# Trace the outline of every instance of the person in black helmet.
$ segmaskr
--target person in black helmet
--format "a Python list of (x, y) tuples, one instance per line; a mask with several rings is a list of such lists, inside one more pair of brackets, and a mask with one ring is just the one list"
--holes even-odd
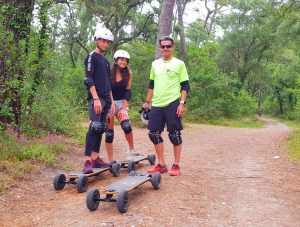
[(190, 88), (188, 74), (184, 62), (172, 56), (173, 51), (175, 47), (174, 44), (174, 40), (168, 36), (164, 36), (159, 40), (160, 50), (162, 54), (162, 58), (155, 60), (152, 64), (150, 75), (150, 82), (145, 103), (143, 105), (143, 109), (149, 109), (151, 104), (151, 108), (148, 125), (149, 133), (149, 137), (155, 148), (158, 159), (158, 165), (153, 169), (148, 170), (148, 173), (158, 172), (163, 173), (168, 172), (168, 169), (164, 159), (164, 146), (161, 134), (166, 124), (169, 137), (170, 140), (173, 145), (174, 157), (174, 162), (169, 173), (172, 176), (176, 176), (180, 174), (180, 169), (179, 165), (182, 146), (181, 130), (183, 129), (181, 122), (181, 119), (184, 112), (187, 95)]
[(110, 109), (114, 113), (114, 108), (110, 82), (111, 75), (109, 62), (107, 60), (102, 54), (107, 50), (114, 38), (111, 32), (104, 28), (96, 31), (94, 39), (97, 48), (87, 56), (84, 63), (85, 65), (85, 78), (84, 82), (87, 88), (88, 93), (87, 97), (88, 101), (90, 120), (90, 125), (86, 136), (85, 159), (83, 170), (83, 174), (92, 173), (94, 168), (107, 167), (111, 165), (99, 157), (99, 153), (102, 135), (106, 130), (106, 116)]

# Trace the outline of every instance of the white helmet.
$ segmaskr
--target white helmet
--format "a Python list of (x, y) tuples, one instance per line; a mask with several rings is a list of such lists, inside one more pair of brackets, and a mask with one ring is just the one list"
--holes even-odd
[(143, 123), (147, 126), (149, 121), (150, 111), (150, 109), (146, 109), (142, 108), (140, 111), (141, 115), (141, 119)]
[(114, 54), (114, 61), (116, 62), (118, 58), (123, 57), (123, 58), (127, 58), (129, 61), (130, 57), (130, 56), (128, 52), (124, 50), (117, 50)]
[(94, 40), (96, 40), (100, 38), (103, 39), (113, 42), (111, 41), (114, 41), (114, 37), (112, 33), (108, 29), (104, 28), (99, 28), (101, 29), (97, 29), (94, 36)]

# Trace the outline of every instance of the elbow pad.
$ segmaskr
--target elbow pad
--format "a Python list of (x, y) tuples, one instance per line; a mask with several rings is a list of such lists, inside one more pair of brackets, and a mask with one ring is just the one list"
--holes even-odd
[(131, 97), (131, 89), (127, 89), (125, 90), (124, 99), (127, 99), (125, 100), (129, 101)]
[(189, 81), (187, 80), (185, 81), (184, 81), (180, 83), (181, 87), (181, 90), (186, 90), (188, 93), (190, 89)]
[(150, 80), (148, 88), (150, 89), (154, 89), (154, 80)]
[(94, 82), (92, 78), (91, 77), (91, 76), (86, 75), (85, 80), (84, 78), (84, 83), (88, 90), (90, 89), (90, 87), (94, 86)]

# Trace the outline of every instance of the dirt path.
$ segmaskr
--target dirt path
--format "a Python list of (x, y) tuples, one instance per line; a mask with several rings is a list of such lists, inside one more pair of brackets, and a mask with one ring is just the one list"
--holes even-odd
[[(182, 174), (178, 177), (171, 177), (166, 174), (163, 175), (161, 190), (153, 190), (151, 184), (145, 184), (129, 194), (129, 209), (127, 213), (120, 214), (113, 203), (100, 203), (99, 209), (91, 213), (85, 206), (86, 193), (79, 194), (75, 187), (66, 186), (64, 190), (57, 192), (53, 189), (52, 178), (59, 170), (44, 169), (30, 182), (25, 181), (18, 185), (6, 195), (0, 197), (0, 226), (146, 226), (300, 226), (300, 165), (287, 161), (285, 142), (288, 135), (291, 130), (287, 127), (274, 121), (265, 119), (266, 127), (262, 129), (240, 129), (225, 127), (198, 125), (188, 125), (183, 132), (184, 147), (182, 157)], [(136, 146), (146, 153), (152, 151), (153, 147), (147, 136), (147, 130), (134, 128)], [(99, 188), (118, 179), (111, 177), (109, 173), (105, 173), (97, 180), (89, 183), (89, 190), (93, 187)], [(121, 142), (116, 143), (116, 159), (124, 156), (126, 145), (119, 127), (116, 131), (116, 138), (121, 138)], [(71, 161), (81, 168), (81, 150), (75, 147), (70, 157), (61, 157), (62, 162)], [(166, 133), (164, 134), (167, 162), (171, 165), (173, 158), (171, 146)], [(138, 166), (138, 171), (143, 171), (150, 167), (146, 162)], [(119, 178), (126, 177), (125, 171)]]

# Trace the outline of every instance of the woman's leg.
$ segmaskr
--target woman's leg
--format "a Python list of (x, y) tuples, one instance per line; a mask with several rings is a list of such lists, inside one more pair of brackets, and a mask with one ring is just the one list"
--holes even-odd
[(111, 162), (113, 159), (113, 148), (114, 130), (114, 117), (113, 115), (109, 113), (107, 117), (107, 128), (105, 141), (105, 145), (108, 157)]

